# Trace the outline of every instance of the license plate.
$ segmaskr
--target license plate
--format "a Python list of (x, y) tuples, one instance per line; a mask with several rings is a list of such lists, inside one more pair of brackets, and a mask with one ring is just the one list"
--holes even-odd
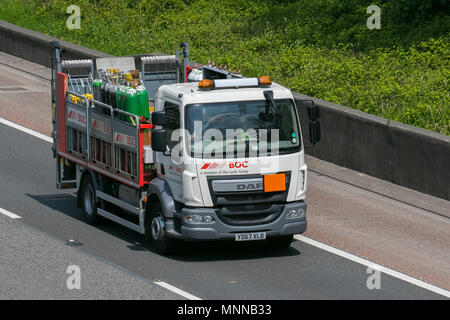
[(266, 232), (257, 232), (255, 233), (243, 233), (235, 234), (235, 241), (245, 241), (258, 240), (262, 240), (266, 239)]

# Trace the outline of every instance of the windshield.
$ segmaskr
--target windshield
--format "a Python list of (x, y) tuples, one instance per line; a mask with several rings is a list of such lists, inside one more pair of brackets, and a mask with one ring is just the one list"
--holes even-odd
[(195, 104), (187, 105), (185, 114), (186, 128), (188, 132), (187, 147), (193, 157), (205, 158), (254, 157), (296, 152), (300, 150), (300, 134), (294, 105), (292, 100), (288, 99), (275, 100), (275, 107), (265, 100), (255, 101), (242, 101), (219, 103)]

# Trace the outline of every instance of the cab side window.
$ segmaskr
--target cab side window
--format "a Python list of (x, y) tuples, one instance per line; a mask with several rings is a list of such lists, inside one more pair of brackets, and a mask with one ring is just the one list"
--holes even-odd
[(167, 120), (165, 128), (166, 130), (166, 141), (168, 146), (171, 151), (173, 147), (179, 143), (179, 140), (173, 141), (171, 139), (173, 131), (174, 131), (180, 128), (180, 114), (179, 107), (177, 104), (169, 102), (166, 101), (164, 105), (164, 111), (166, 115)]

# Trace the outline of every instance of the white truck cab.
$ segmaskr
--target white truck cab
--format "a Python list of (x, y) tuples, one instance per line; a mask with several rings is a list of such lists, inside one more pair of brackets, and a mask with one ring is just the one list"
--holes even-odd
[(267, 77), (255, 78), (212, 80), (161, 86), (156, 96), (152, 123), (157, 126), (152, 132), (152, 148), (156, 151), (157, 177), (149, 185), (156, 184), (154, 190), (168, 195), (162, 205), (165, 217), (173, 217), (174, 223), (165, 224), (169, 235), (179, 233), (181, 238), (188, 240), (230, 239), (243, 240), (273, 238), (276, 242), (290, 243), (294, 234), (302, 234), (306, 229), (306, 201), (307, 171), (299, 119), (294, 99), (290, 90), (271, 81)]

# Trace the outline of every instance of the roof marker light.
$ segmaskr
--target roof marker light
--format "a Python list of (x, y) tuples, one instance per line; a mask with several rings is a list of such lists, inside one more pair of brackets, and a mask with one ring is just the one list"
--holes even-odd
[(260, 76), (262, 77), (258, 77), (258, 81), (259, 85), (264, 86), (269, 86), (273, 83), (272, 82), (269, 76)]
[(214, 87), (214, 80), (207, 79), (203, 79), (202, 81), (201, 79), (198, 85), (198, 88), (201, 89), (210, 89)]

